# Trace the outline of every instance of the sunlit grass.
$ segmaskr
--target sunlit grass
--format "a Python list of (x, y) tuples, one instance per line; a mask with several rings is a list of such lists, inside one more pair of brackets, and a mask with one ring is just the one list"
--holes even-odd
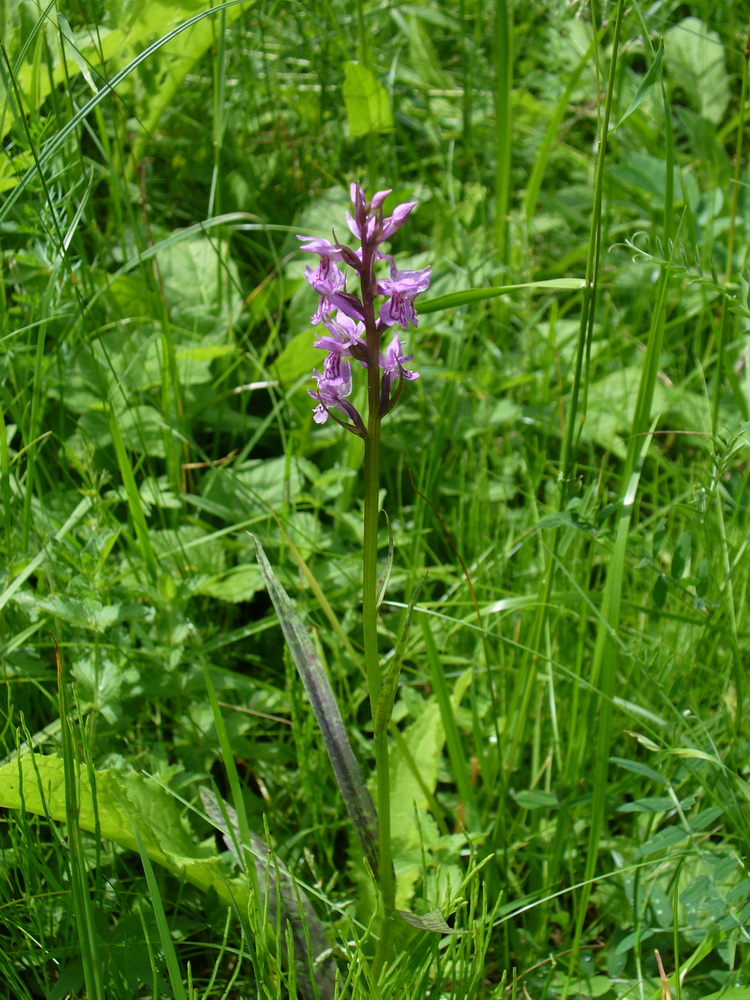
[[(698, 1000), (747, 982), (747, 684), (747, 376), (744, 350), (747, 204), (743, 163), (746, 28), (735, 5), (595, 6), (564, 4), (346, 7), (334, 2), (315, 8), (234, 4), (159, 43), (199, 11), (116, 3), (95, 19), (21, 3), (3, 15), (2, 299), (0, 303), (0, 409), (2, 753), (65, 754), (67, 785), (41, 792), (44, 807), (3, 813), (0, 970), (12, 1000), (66, 997), (311, 997), (317, 969), (268, 893), (228, 912), (225, 898), (180, 869), (173, 842), (158, 865), (151, 830), (138, 828), (143, 850), (78, 828), (69, 808), (92, 794), (81, 773), (135, 771), (170, 789), (196, 851), (223, 852), (225, 878), (238, 880), (226, 829), (203, 811), (198, 787), (213, 785), (238, 813), (236, 837), (265, 836), (326, 928), (339, 981), (320, 997), (662, 997), (656, 948), (675, 997)], [(311, 421), (312, 308), (295, 233), (327, 234), (342, 217), (352, 179), (420, 204), (392, 246), (400, 263), (433, 269), (433, 281), (410, 345), (421, 373), (383, 429), (383, 484), (395, 560), (378, 627), (385, 663), (401, 643), (403, 667), (392, 727), (396, 867), (404, 907), (420, 917), (440, 907), (456, 934), (400, 929), (392, 966), (372, 981), (374, 894), (301, 684), (266, 596), (249, 532), (258, 537), (312, 636), (365, 774), (374, 767), (359, 614), (362, 443)], [(341, 92), (347, 59), (365, 61), (387, 93), (395, 128), (353, 141)], [(430, 311), (428, 298), (506, 284), (525, 288)], [(67, 679), (59, 695), (52, 632)], [(380, 559), (387, 560), (388, 529), (382, 521)], [(421, 583), (406, 638), (406, 608)], [(568, 288), (534, 283), (575, 278)]]

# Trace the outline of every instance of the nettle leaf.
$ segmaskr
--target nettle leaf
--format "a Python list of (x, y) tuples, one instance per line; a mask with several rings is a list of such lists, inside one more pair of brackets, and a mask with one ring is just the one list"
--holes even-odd
[[(81, 828), (93, 833), (99, 831), (102, 836), (129, 850), (138, 851), (133, 823), (137, 827), (149, 858), (204, 891), (213, 888), (222, 900), (243, 908), (248, 904), (249, 890), (244, 880), (230, 879), (216, 850), (196, 843), (175, 798), (159, 783), (136, 772), (94, 771), (95, 797), (85, 765), (75, 764), (79, 811), (78, 821)], [(23, 810), (61, 822), (66, 821), (66, 803), (63, 759), (57, 755), (45, 756), (38, 753), (29, 753), (0, 767), (0, 807)]]
[(79, 703), (84, 711), (87, 706), (95, 707), (109, 723), (113, 723), (122, 715), (122, 702), (130, 693), (131, 688), (138, 683), (140, 673), (134, 668), (129, 668), (123, 663), (116, 662), (105, 651), (97, 658), (92, 653), (73, 659), (71, 671), (76, 683), (76, 692)]

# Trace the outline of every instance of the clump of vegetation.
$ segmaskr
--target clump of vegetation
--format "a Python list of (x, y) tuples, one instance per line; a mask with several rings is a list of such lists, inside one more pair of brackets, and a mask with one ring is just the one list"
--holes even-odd
[[(285, 5), (247, 0), (214, 7), (130, 0), (63, 11), (20, 0), (0, 14), (2, 123), (0, 433), (0, 735), (0, 975), (12, 1000), (255, 997), (342, 998), (749, 998), (748, 763), (748, 369), (747, 27), (736, 4), (607, 4)], [(376, 348), (365, 286), (332, 287), (324, 369), (303, 246), (357, 272), (344, 213), (362, 230), (358, 190), (376, 218), (393, 219), (378, 287), (401, 338)], [(376, 477), (364, 457), (385, 414)]]

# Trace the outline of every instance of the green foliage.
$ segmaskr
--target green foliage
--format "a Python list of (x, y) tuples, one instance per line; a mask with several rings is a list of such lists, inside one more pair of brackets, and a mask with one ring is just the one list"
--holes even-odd
[[(50, 9), (25, 0), (1, 8), (0, 432), (0, 805), (0, 975), (10, 1000), (79, 997), (313, 996), (322, 925), (329, 942), (326, 988), (336, 998), (615, 997), (662, 998), (657, 949), (673, 996), (688, 1000), (748, 993), (747, 655), (748, 538), (747, 232), (747, 26), (740, 4), (627, 6), (616, 41), (618, 4), (307, 5), (123, 2)], [(383, 483), (395, 554), (378, 624), (384, 672), (392, 665), (392, 817), (401, 920), (393, 963), (378, 986), (369, 980), (371, 885), (305, 693), (266, 595), (251, 531), (300, 616), (365, 776), (373, 765), (361, 655), (361, 443), (312, 422), (308, 372), (321, 361), (308, 321), (314, 307), (295, 233), (330, 237), (353, 179), (420, 205), (391, 245), (400, 267), (433, 266), (433, 283), (408, 342), (422, 379), (406, 387), (383, 441)], [(262, 834), (309, 922), (286, 925), (214, 836)], [(208, 823), (197, 791), (209, 775), (234, 812)], [(59, 644), (66, 677), (60, 687), (50, 632)], [(390, 539), (383, 523), (379, 556), (385, 564)]]
[[(136, 773), (105, 770), (89, 773), (85, 767), (80, 767), (75, 777), (78, 785), (78, 822), (81, 828), (99, 835), (131, 850), (145, 851), (152, 859), (205, 891), (211, 888), (228, 903), (242, 907), (246, 905), (247, 886), (227, 878), (216, 852), (198, 845), (179, 812), (176, 801), (160, 783)], [(3, 808), (22, 809), (61, 822), (67, 814), (62, 759), (55, 755), (24, 754), (16, 761), (10, 761), (0, 769), (0, 803)]]

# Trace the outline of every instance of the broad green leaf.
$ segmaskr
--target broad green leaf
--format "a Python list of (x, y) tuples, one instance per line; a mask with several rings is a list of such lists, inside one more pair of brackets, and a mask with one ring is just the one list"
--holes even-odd
[(215, 577), (204, 582), (197, 588), (196, 593), (230, 603), (237, 603), (250, 600), (258, 591), (263, 589), (263, 581), (259, 570), (256, 566), (248, 565), (240, 565), (232, 568), (220, 577)]
[(393, 128), (393, 120), (387, 93), (385, 89), (368, 68), (354, 62), (347, 62), (345, 66), (345, 80), (343, 84), (343, 94), (346, 107), (349, 133), (352, 138), (357, 138), (372, 132), (388, 131)]
[[(212, 887), (226, 903), (235, 903), (242, 909), (248, 902), (248, 886), (241, 880), (228, 878), (218, 853), (195, 842), (173, 796), (157, 782), (133, 772), (95, 771), (96, 807), (85, 765), (75, 765), (78, 785), (79, 824), (82, 829), (95, 833), (97, 816), (101, 836), (133, 851), (139, 850), (132, 823), (136, 824), (150, 859), (205, 891)], [(64, 781), (64, 763), (61, 757), (29, 753), (0, 767), (0, 807), (24, 810), (62, 822), (67, 818)]]
[(147, 455), (160, 458), (165, 458), (165, 450), (164, 435), (166, 426), (161, 415), (154, 407), (147, 405), (136, 405), (124, 410), (119, 416), (112, 419), (117, 419), (123, 444), (130, 451), (138, 455)]
[(407, 924), (420, 930), (424, 930), (443, 935), (461, 933), (451, 929), (447, 923), (443, 914), (438, 908), (422, 916), (419, 916), (408, 911), (402, 910), (397, 911), (401, 917)]
[(286, 345), (277, 358), (272, 367), (272, 372), (275, 378), (282, 384), (291, 384), (305, 376), (311, 377), (313, 368), (318, 368), (322, 370), (322, 365), (325, 354), (319, 349), (314, 347), (315, 333), (311, 330), (306, 330), (293, 337)]
[[(610, 176), (620, 183), (632, 186), (648, 195), (654, 208), (663, 208), (667, 175), (667, 166), (665, 161), (659, 157), (636, 150), (629, 150), (621, 162), (607, 168)], [(683, 204), (686, 197), (691, 205), (696, 201), (698, 193), (695, 180), (689, 172), (680, 170), (679, 166), (673, 166), (672, 173), (675, 206)]]
[(560, 802), (554, 793), (550, 793), (539, 790), (522, 790), (516, 793), (515, 798), (516, 802), (522, 807), (529, 810), (558, 808)]
[[(190, 235), (164, 246), (159, 250), (157, 257), (166, 299), (174, 320), (186, 328), (207, 332), (211, 330), (220, 316), (236, 319), (242, 307), (242, 300), (238, 291), (240, 284), (237, 268), (229, 255), (226, 242), (203, 235)], [(207, 365), (211, 357), (200, 358), (193, 352), (197, 349), (191, 345), (188, 353), (178, 352), (188, 370), (191, 363)], [(199, 378), (191, 381), (206, 381)]]
[(730, 97), (729, 81), (725, 64), (724, 50), (718, 33), (708, 28), (698, 17), (687, 17), (679, 24), (669, 29), (665, 34), (666, 56), (666, 67), (670, 76), (701, 115), (716, 124), (722, 119)]
[(574, 996), (590, 998), (596, 998), (604, 995), (610, 992), (611, 982), (609, 976), (597, 975), (592, 977), (575, 980), (568, 984), (569, 995)]
[[(422, 848), (429, 848), (439, 840), (438, 826), (430, 814), (427, 792), (433, 795), (437, 785), (439, 766), (446, 739), (439, 702), (436, 696), (432, 696), (415, 722), (405, 730), (402, 737), (412, 761), (407, 760), (396, 745), (391, 749), (390, 762), (391, 823), (394, 859), (397, 875), (397, 906), (403, 908), (408, 906), (422, 872)], [(454, 708), (460, 703), (471, 680), (471, 672), (467, 671), (456, 682), (451, 698)], [(414, 766), (420, 776), (414, 774)]]

